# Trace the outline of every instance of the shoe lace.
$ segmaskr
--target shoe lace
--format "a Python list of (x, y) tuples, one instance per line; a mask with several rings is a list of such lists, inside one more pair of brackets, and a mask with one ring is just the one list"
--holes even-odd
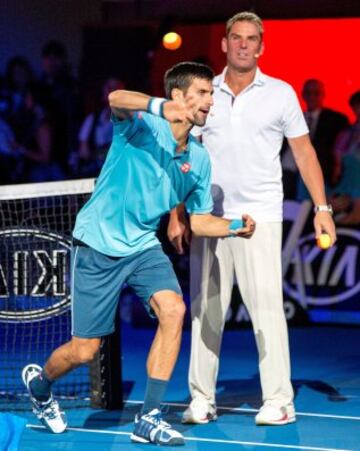
[(159, 412), (153, 415), (152, 416), (154, 422), (156, 426), (160, 426), (163, 428), (171, 428), (171, 425), (162, 419), (162, 411), (159, 411)]
[(46, 416), (47, 419), (56, 419), (58, 416), (60, 412), (59, 409), (57, 402), (53, 400), (53, 401), (50, 402), (49, 406), (48, 406), (43, 410), (43, 414), (44, 418)]

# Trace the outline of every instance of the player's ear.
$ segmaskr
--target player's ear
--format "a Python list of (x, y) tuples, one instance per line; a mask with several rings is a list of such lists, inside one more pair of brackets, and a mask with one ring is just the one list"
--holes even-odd
[(182, 100), (184, 98), (184, 94), (183, 91), (178, 88), (173, 88), (171, 92), (171, 98), (174, 100)]

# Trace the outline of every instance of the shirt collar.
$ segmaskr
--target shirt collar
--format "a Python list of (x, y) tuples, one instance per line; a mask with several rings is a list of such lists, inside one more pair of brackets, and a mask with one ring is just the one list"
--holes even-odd
[(172, 147), (171, 151), (172, 155), (172, 158), (181, 158), (181, 157), (190, 153), (190, 146), (197, 140), (190, 134), (189, 133), (187, 145), (186, 149), (182, 152), (176, 152), (176, 150), (178, 146), (178, 144), (174, 136), (169, 122), (166, 120), (167, 125), (169, 130), (172, 142)]
[[(219, 87), (220, 89), (225, 91), (233, 95), (232, 91), (231, 90), (225, 81), (225, 76), (227, 71), (227, 67), (226, 65), (222, 72), (214, 81), (214, 87)], [(251, 86), (261, 86), (265, 84), (266, 82), (266, 78), (265, 74), (263, 74), (259, 67), (257, 67), (254, 79), (251, 84), (246, 88), (248, 88)]]

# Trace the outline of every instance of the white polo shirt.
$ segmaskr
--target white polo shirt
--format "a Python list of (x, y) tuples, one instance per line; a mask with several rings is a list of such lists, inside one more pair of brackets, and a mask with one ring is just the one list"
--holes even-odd
[(284, 136), (290, 138), (299, 137), (309, 132), (296, 94), (291, 86), (285, 82), (265, 75), (258, 68), (253, 82), (236, 97), (224, 81), (226, 69), (214, 79), (214, 104), (211, 109), (205, 127), (193, 129), (194, 135), (202, 135), (203, 143), (209, 152), (212, 165), (212, 191), (214, 202), (214, 214), (230, 219), (240, 218), (242, 214), (248, 213), (258, 222), (275, 222), (282, 221), (282, 203), (283, 199), (282, 174), (280, 159), (280, 151)]

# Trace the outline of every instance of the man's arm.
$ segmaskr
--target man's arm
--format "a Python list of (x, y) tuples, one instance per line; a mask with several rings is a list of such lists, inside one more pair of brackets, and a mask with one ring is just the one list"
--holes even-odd
[(244, 223), (244, 227), (233, 230), (230, 228), (232, 221), (217, 217), (210, 214), (190, 214), (190, 225), (192, 231), (195, 235), (209, 237), (227, 237), (231, 235), (247, 238), (251, 237), (255, 229), (255, 221), (250, 216), (245, 214), (242, 217)]
[(146, 111), (155, 115), (161, 116), (171, 122), (184, 122), (189, 119), (192, 119), (192, 115), (189, 104), (178, 100), (168, 100), (155, 97), (151, 97), (145, 94), (138, 92), (122, 90), (117, 90), (110, 93), (108, 98), (111, 109), (114, 115), (121, 119), (127, 119), (132, 112), (137, 111)]
[[(223, 219), (209, 214), (192, 214), (190, 217), (190, 226), (193, 233), (198, 236), (219, 237), (226, 237), (232, 235), (247, 238), (251, 237), (255, 230), (255, 222), (249, 215), (243, 215), (244, 227), (239, 229), (231, 230), (230, 227), (232, 221)], [(175, 248), (178, 254), (184, 254), (183, 242), (183, 238), (188, 245), (189, 243), (189, 236), (188, 223), (184, 219), (184, 207), (182, 203), (181, 205), (171, 211), (168, 229), (168, 238)]]
[[(324, 186), (324, 181), (322, 171), (314, 149), (309, 138), (309, 135), (305, 135), (295, 138), (288, 138), (289, 145), (293, 153), (294, 158), (303, 180), (312, 198), (314, 205), (326, 205), (327, 203)], [(332, 245), (336, 240), (336, 235), (335, 226), (331, 216), (328, 212), (316, 212), (314, 220), (314, 225), (316, 237), (317, 239), (322, 232), (329, 234)]]

